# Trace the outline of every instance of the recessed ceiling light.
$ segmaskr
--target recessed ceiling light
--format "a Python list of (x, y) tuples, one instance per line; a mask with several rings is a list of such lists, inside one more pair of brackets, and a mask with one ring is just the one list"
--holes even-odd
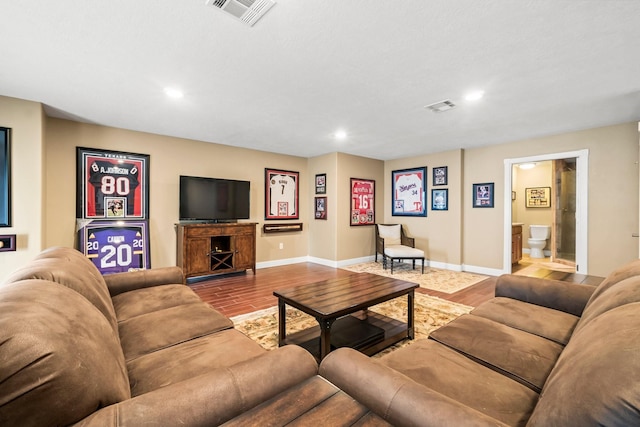
[(347, 134), (346, 131), (342, 130), (339, 130), (334, 133), (334, 137), (338, 140), (344, 140), (347, 138)]
[(168, 97), (176, 99), (183, 98), (184, 94), (183, 93), (180, 89), (168, 87), (163, 90)]
[(472, 92), (468, 93), (465, 97), (465, 100), (470, 101), (475, 101), (481, 99), (484, 95), (484, 91), (480, 90)]
[(524, 164), (519, 164), (519, 168), (522, 169), (526, 170), (534, 168), (537, 165), (534, 163), (522, 163)]

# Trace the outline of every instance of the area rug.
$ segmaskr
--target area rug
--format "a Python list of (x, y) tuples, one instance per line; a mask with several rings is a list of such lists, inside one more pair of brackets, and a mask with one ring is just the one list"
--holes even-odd
[(484, 280), (487, 276), (478, 275), (470, 273), (425, 267), (424, 275), (421, 272), (421, 262), (417, 260), (415, 270), (412, 269), (411, 264), (402, 263), (394, 264), (394, 272), (392, 276), (389, 268), (383, 270), (381, 262), (371, 262), (342, 267), (343, 269), (355, 272), (365, 272), (399, 279), (419, 284), (421, 288), (429, 289), (449, 294), (459, 291)]
[[(414, 301), (414, 321), (415, 339), (427, 338), (430, 332), (448, 323), (459, 316), (472, 310), (472, 307), (454, 303), (438, 298), (416, 293)], [(269, 351), (278, 347), (278, 318), (277, 307), (272, 307), (267, 309), (238, 316), (232, 318), (235, 328), (251, 338)], [(407, 322), (407, 297), (401, 297), (369, 308), (368, 310), (393, 318)], [(317, 321), (312, 317), (294, 308), (287, 307), (286, 312), (287, 335), (318, 325)], [(372, 356), (379, 357), (403, 346), (410, 345), (413, 341), (406, 339)]]

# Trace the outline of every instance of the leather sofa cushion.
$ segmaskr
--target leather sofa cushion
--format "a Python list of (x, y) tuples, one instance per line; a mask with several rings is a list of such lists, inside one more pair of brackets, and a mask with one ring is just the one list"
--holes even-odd
[(43, 280), (28, 280), (0, 286), (0, 424), (9, 426), (50, 425), (68, 425), (87, 417), (99, 408), (130, 398), (130, 390), (123, 356), (116, 333), (98, 310), (79, 294), (61, 285)]
[[(378, 360), (383, 364), (405, 375), (420, 384), (453, 400), (511, 426), (524, 426), (529, 418), (538, 399), (538, 393), (519, 383), (470, 359), (450, 348), (432, 340), (425, 339), (417, 341), (384, 356)], [(321, 368), (321, 374), (325, 376)]]
[(474, 315), (463, 315), (448, 324), (432, 332), (430, 338), (442, 343), (492, 369), (518, 381), (539, 393), (564, 347), (557, 343), (535, 335)]
[(587, 303), (587, 307), (594, 301), (604, 292), (612, 286), (623, 280), (633, 277), (640, 276), (640, 259), (639, 259), (621, 266), (612, 272), (599, 284)]
[(544, 387), (530, 422), (530, 427), (543, 426), (640, 426), (640, 394), (638, 386), (640, 377), (640, 303), (631, 303), (613, 309), (599, 315), (574, 334), (551, 373)]
[(34, 260), (14, 272), (6, 279), (6, 283), (30, 279), (42, 279), (61, 284), (78, 293), (84, 297), (100, 311), (113, 327), (114, 331), (117, 331), (117, 324), (115, 312), (108, 289), (100, 273), (90, 260), (76, 250), (69, 248), (58, 247), (60, 248), (51, 248), (43, 252)]
[(315, 376), (287, 390), (266, 402), (222, 425), (226, 427), (239, 426), (283, 426), (287, 425), (344, 427), (356, 425), (361, 426), (392, 426), (325, 379), (319, 376)]
[(125, 358), (128, 361), (149, 353), (193, 339), (233, 327), (232, 321), (221, 313), (201, 301), (194, 304), (186, 304), (155, 311), (126, 320), (119, 323), (120, 337)]
[(135, 396), (200, 375), (204, 372), (218, 368), (228, 367), (240, 362), (256, 357), (267, 352), (258, 344), (235, 329), (230, 329), (188, 341), (150, 353), (127, 362), (132, 394)]
[(556, 342), (563, 345), (567, 344), (580, 317), (565, 312), (544, 307), (505, 297), (495, 297), (472, 310), (471, 314), (495, 321), (503, 324)]
[(118, 322), (121, 322), (142, 315), (161, 310), (181, 305), (197, 303), (202, 302), (199, 296), (193, 292), (190, 288), (184, 285), (175, 284), (173, 285), (162, 285), (130, 291), (117, 295), (113, 297), (113, 304)]
[(631, 277), (612, 283), (610, 282), (604, 289), (598, 288), (596, 291), (598, 296), (590, 300), (579, 321), (575, 331), (576, 332), (582, 328), (596, 317), (612, 309), (629, 303), (640, 302), (640, 276), (635, 277)]

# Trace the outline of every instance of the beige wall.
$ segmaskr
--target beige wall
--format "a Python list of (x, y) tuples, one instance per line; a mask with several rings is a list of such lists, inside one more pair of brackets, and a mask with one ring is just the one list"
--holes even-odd
[(357, 259), (373, 255), (375, 251), (375, 231), (374, 226), (350, 226), (351, 197), (350, 184), (350, 178), (371, 179), (375, 180), (375, 208), (376, 222), (381, 222), (385, 199), (383, 190), (385, 177), (383, 161), (340, 153), (337, 154), (338, 175), (337, 184), (337, 221), (336, 228), (337, 250), (337, 260)]
[[(337, 260), (337, 237), (336, 233), (337, 225), (341, 218), (338, 212), (337, 196), (338, 186), (337, 180), (338, 160), (337, 152), (325, 155), (316, 157), (309, 159), (309, 176), (308, 189), (311, 201), (311, 213), (308, 227), (310, 236), (313, 236), (309, 240), (309, 256), (317, 260)], [(322, 220), (313, 218), (315, 197), (327, 197), (327, 203), (326, 205), (327, 213), (326, 219)], [(326, 174), (326, 194), (315, 194), (315, 176), (318, 174)]]
[[(589, 274), (606, 275), (613, 269), (628, 261), (638, 258), (638, 243), (632, 235), (638, 228), (638, 132), (636, 123), (611, 126), (475, 149), (465, 150), (463, 189), (464, 193), (463, 258), (465, 265), (501, 269), (503, 260), (504, 188), (504, 159), (589, 149), (588, 195), (588, 252)], [(495, 209), (471, 208), (472, 183), (495, 182)]]
[[(304, 183), (308, 182), (307, 159), (296, 157), (125, 130), (50, 118), (47, 122), (46, 142), (47, 174), (46, 192), (49, 196), (46, 206), (46, 246), (61, 245), (70, 246), (74, 244), (75, 214), (75, 151), (77, 146), (150, 154), (150, 195), (149, 220), (152, 267), (175, 265), (176, 247), (176, 238), (174, 226), (178, 221), (179, 175), (187, 175), (247, 180), (251, 181), (251, 222), (258, 222), (257, 262), (308, 256), (308, 232), (262, 234), (264, 220), (264, 167), (300, 171), (300, 180)], [(303, 184), (300, 188), (300, 222), (309, 223), (310, 202), (308, 187)], [(284, 249), (278, 249), (281, 242)]]
[(44, 216), (43, 209), (44, 202), (43, 183), (43, 114), (41, 104), (17, 99), (0, 96), (0, 126), (11, 128), (11, 227), (0, 228), (0, 234), (13, 234), (17, 236), (15, 252), (0, 252), (0, 280), (5, 277), (18, 266), (23, 264), (31, 259), (43, 249), (43, 220)]
[[(433, 266), (440, 267), (459, 268), (462, 263), (462, 195), (461, 191), (463, 156), (463, 150), (454, 150), (440, 153), (395, 160), (385, 162), (384, 223), (402, 223), (409, 236), (416, 238), (416, 247), (425, 251), (425, 255), (431, 262)], [(408, 168), (427, 166), (427, 217), (392, 216), (392, 184), (391, 177), (394, 170), (408, 169)], [(431, 211), (431, 192), (433, 188), (440, 189), (448, 189), (448, 211)], [(448, 170), (448, 182), (446, 186), (433, 186), (432, 172), (434, 167), (446, 166)]]

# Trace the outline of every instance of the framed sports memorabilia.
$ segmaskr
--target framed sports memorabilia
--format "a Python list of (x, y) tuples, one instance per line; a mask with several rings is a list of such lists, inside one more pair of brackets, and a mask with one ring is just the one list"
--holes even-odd
[(481, 183), (479, 184), (473, 184), (473, 208), (494, 208), (494, 183)]
[(315, 219), (327, 220), (327, 197), (315, 197)]
[(115, 273), (150, 269), (150, 259), (148, 225), (147, 221), (96, 220), (95, 220), (78, 220), (78, 234), (79, 250), (90, 259), (103, 275)]
[(351, 205), (350, 226), (375, 225), (375, 180), (352, 178), (350, 180)]
[(427, 216), (426, 201), (426, 179), (427, 167), (420, 167), (418, 168), (408, 169), (392, 171), (392, 216)]
[(525, 188), (525, 206), (528, 208), (546, 208), (551, 207), (551, 187), (534, 187), (532, 188)]
[(79, 147), (76, 152), (77, 160), (77, 203), (76, 214), (77, 218), (90, 219), (105, 219), (116, 218), (125, 220), (130, 219), (148, 219), (149, 191), (149, 155), (129, 153)]
[(11, 184), (10, 180), (11, 176), (11, 165), (10, 142), (10, 129), (6, 128), (0, 127), (0, 227), (11, 227)]
[(299, 195), (299, 172), (281, 170), (265, 168), (265, 220), (274, 220), (299, 219), (298, 207)]
[(433, 186), (447, 185), (448, 179), (448, 168), (447, 166), (443, 166), (441, 167), (437, 167), (433, 168)]
[(431, 206), (432, 211), (441, 211), (448, 210), (448, 189), (432, 189), (432, 208)]
[(326, 174), (317, 174), (315, 177), (315, 193), (318, 194), (326, 194)]

